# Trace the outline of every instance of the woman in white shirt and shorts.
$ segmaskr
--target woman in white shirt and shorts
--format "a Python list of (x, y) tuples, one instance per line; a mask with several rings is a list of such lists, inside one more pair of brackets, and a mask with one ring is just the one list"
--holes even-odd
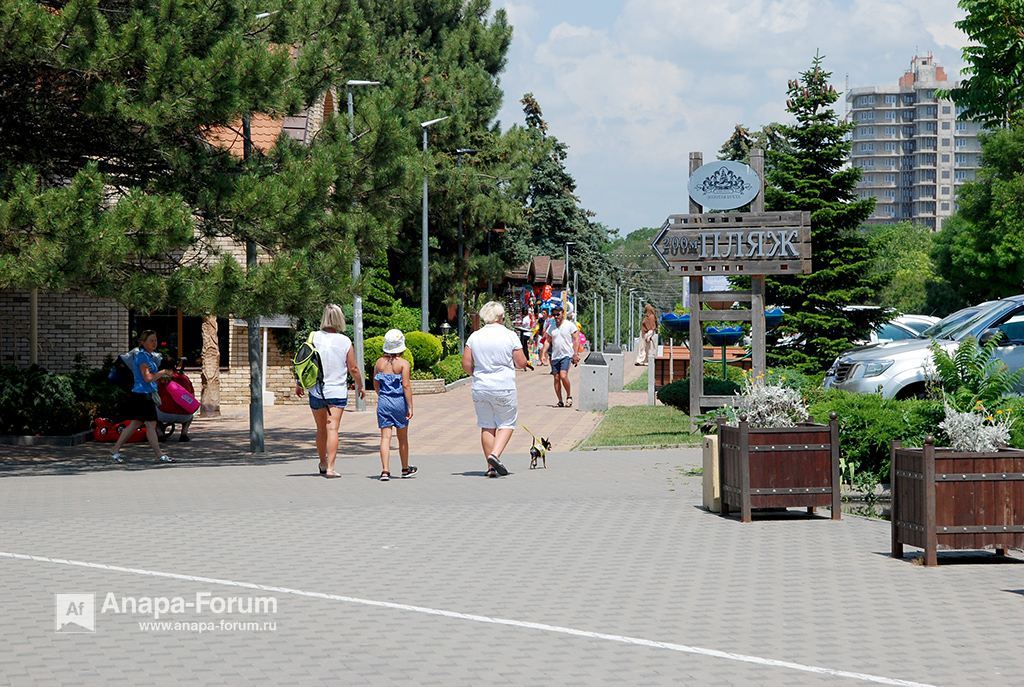
[(501, 303), (491, 301), (482, 306), (479, 314), (484, 326), (470, 335), (466, 342), (462, 360), (463, 370), (472, 376), (472, 393), (478, 424), (481, 430), (481, 443), (487, 466), (486, 477), (506, 476), (509, 472), (499, 459), (510, 440), (517, 422), (517, 400), (515, 378), (515, 369), (534, 369), (525, 356), (518, 336), (504, 326), (504, 308)]
[[(361, 372), (358, 368), (351, 340), (343, 332), (346, 325), (343, 311), (337, 304), (329, 304), (324, 309), (320, 330), (313, 333), (313, 345), (320, 357), (323, 374), (323, 384), (309, 388), (309, 403), (316, 425), (316, 443), (319, 460), (319, 473), (326, 478), (341, 477), (334, 470), (339, 441), (339, 428), (348, 397), (348, 374), (352, 375), (357, 393), (362, 398), (365, 394)], [(296, 382), (295, 394), (302, 397), (304, 389)]]

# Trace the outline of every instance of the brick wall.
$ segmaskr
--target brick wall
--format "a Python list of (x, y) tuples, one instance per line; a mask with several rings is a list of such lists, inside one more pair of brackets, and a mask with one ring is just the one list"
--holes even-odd
[[(223, 405), (247, 405), (250, 399), (249, 382), (247, 327), (231, 324), (229, 335), (229, 369), (220, 371), (221, 401)], [(294, 377), (291, 370), (291, 360), (280, 352), (272, 332), (267, 341), (267, 375), (266, 388), (276, 395), (275, 404), (304, 404), (307, 400), (294, 396)]]
[[(113, 356), (125, 351), (129, 336), (128, 327), (128, 311), (113, 300), (97, 298), (77, 292), (51, 292), (39, 291), (39, 364), (52, 371), (63, 372), (72, 370), (76, 353), (90, 366), (99, 366), (108, 355)], [(29, 292), (21, 290), (2, 290), (0, 294), (0, 363), (7, 365), (27, 366), (30, 360), (29, 343)]]

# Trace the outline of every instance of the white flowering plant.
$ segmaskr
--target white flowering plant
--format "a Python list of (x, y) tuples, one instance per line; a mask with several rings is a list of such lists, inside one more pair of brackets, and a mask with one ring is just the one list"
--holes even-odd
[(751, 426), (761, 428), (771, 428), (792, 427), (809, 419), (809, 414), (801, 393), (797, 390), (766, 380), (763, 374), (747, 376), (740, 391), (737, 412), (740, 416), (745, 415)]
[(979, 400), (972, 409), (966, 412), (960, 411), (949, 403), (945, 403), (945, 418), (939, 425), (950, 439), (950, 447), (956, 451), (969, 452), (995, 452), (1009, 443), (1011, 430), (1014, 420), (1011, 409), (999, 409), (990, 413)]

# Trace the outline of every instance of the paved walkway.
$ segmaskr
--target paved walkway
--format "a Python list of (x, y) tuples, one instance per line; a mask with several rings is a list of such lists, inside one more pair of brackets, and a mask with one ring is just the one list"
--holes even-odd
[[(1024, 684), (1024, 568), (1021, 558), (953, 557), (933, 570), (887, 557), (888, 525), (853, 517), (838, 523), (794, 513), (744, 524), (699, 510), (699, 480), (684, 471), (699, 462), (698, 450), (673, 451), (555, 453), (547, 470), (528, 471), (525, 458), (510, 459), (510, 478), (484, 480), (475, 456), (422, 455), (417, 478), (379, 484), (371, 460), (351, 459), (339, 481), (318, 478), (312, 461), (279, 456), (245, 465), (142, 464), (0, 479), (0, 606), (3, 616), (0, 685), (240, 685), (682, 685)], [(55, 633), (57, 594), (86, 594), (94, 603), (95, 633)], [(206, 608), (165, 612), (158, 627), (139, 601), (147, 597), (207, 599)], [(216, 614), (211, 599), (226, 605), (225, 596), (241, 599), (234, 612)], [(241, 612), (258, 597), (272, 597), (277, 605)], [(59, 607), (67, 620), (68, 598)]]

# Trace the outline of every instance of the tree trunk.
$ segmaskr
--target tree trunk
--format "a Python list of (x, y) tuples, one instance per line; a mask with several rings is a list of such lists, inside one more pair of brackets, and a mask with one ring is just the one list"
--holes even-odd
[(204, 417), (218, 417), (220, 413), (220, 391), (219, 368), (220, 355), (218, 337), (218, 325), (216, 317), (211, 315), (203, 316), (202, 330), (202, 365), (201, 378), (202, 386), (200, 415)]

